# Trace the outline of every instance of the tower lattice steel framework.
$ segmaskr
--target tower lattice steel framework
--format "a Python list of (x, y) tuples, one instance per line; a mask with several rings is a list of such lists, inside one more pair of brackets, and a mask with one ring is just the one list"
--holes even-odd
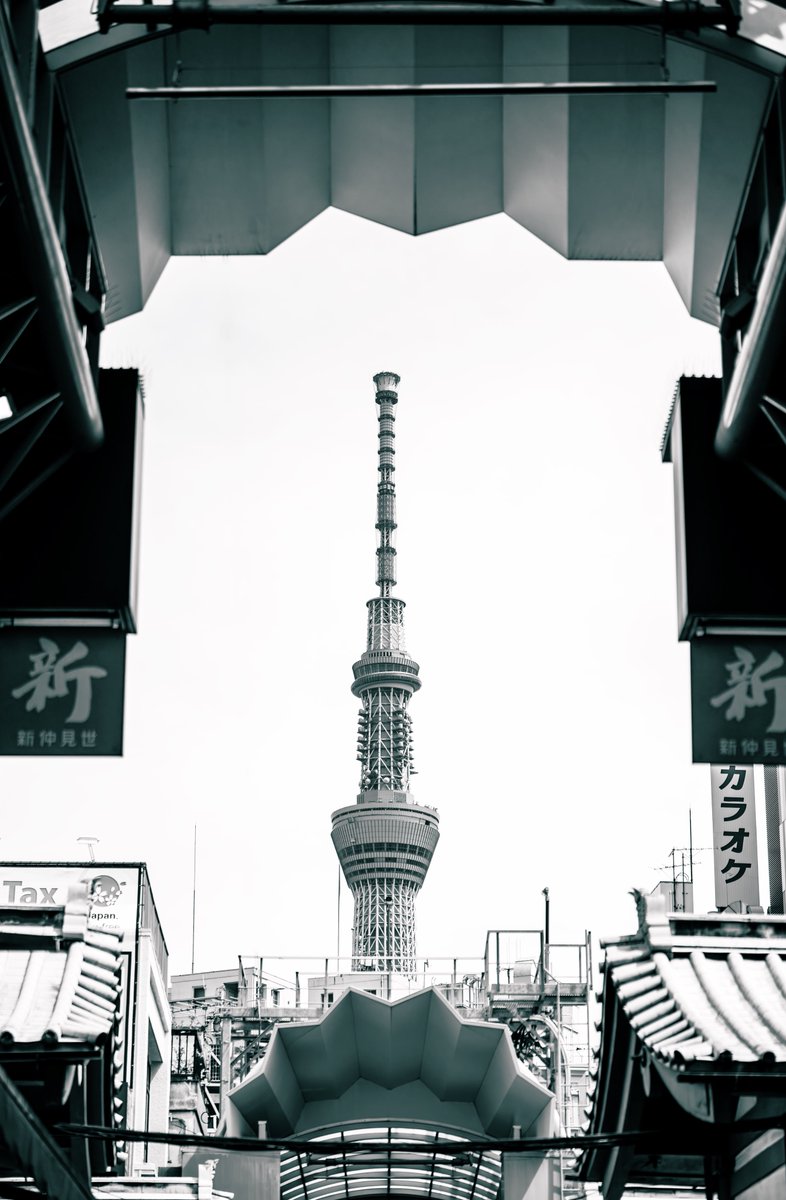
[(377, 501), (377, 580), (379, 595), (368, 601), (367, 648), (354, 667), (353, 692), (361, 701), (358, 724), (358, 758), (361, 764), (360, 792), (355, 805), (337, 810), (332, 816), (332, 838), (344, 875), (354, 897), (353, 970), (368, 969), (414, 975), (416, 969), (415, 900), (425, 878), (439, 835), (436, 810), (416, 804), (408, 786), (414, 771), (412, 725), (407, 704), (420, 685), (418, 664), (407, 655), (404, 634), (404, 601), (390, 595), (396, 582), (395, 517), (395, 418), (399, 375), (384, 371), (374, 376), (379, 425), (379, 477)]

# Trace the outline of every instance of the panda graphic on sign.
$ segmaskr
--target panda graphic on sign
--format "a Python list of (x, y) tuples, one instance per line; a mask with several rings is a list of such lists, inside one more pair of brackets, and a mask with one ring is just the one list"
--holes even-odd
[(92, 906), (102, 909), (114, 907), (121, 894), (121, 885), (113, 876), (106, 874), (100, 874), (93, 879), (91, 885), (91, 898)]

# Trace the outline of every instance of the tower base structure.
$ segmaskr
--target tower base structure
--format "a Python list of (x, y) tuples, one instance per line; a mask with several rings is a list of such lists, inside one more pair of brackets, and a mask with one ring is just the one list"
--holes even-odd
[(354, 908), (353, 970), (369, 969), (395, 972), (411, 977), (416, 971), (415, 918), (415, 898), (418, 890), (411, 884), (383, 877), (360, 883), (353, 888)]

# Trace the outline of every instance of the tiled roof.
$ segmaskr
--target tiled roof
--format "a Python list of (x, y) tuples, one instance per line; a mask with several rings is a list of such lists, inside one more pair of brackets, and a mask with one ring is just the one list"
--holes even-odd
[[(717, 914), (667, 914), (664, 897), (634, 893), (638, 909), (638, 930), (631, 935), (602, 942), (606, 950), (601, 1022), (587, 1132), (610, 1139), (581, 1149), (575, 1172), (581, 1180), (601, 1183), (604, 1196), (619, 1197), (628, 1184), (655, 1187), (689, 1186), (698, 1191), (717, 1168), (737, 1133), (729, 1135), (728, 1124), (745, 1119), (782, 1122), (786, 1068), (786, 918), (781, 916)], [(625, 1144), (615, 1144), (616, 1135), (625, 1135)]]
[(633, 936), (606, 941), (606, 970), (622, 1008), (636, 1034), (652, 1054), (665, 1063), (679, 1068), (689, 1064), (786, 1063), (786, 917), (761, 916), (666, 914), (664, 897), (636, 895), (639, 911), (639, 931)]
[(65, 907), (44, 909), (21, 906), (0, 908), (0, 1048), (16, 1043), (92, 1042), (113, 1028), (119, 990), (120, 936), (100, 929), (90, 917), (89, 884), (87, 880), (71, 889)]

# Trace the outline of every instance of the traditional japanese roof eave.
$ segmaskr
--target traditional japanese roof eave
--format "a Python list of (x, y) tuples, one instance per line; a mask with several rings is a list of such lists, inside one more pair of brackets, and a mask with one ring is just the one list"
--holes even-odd
[[(755, 983), (769, 962), (771, 971), (779, 972), (778, 962), (786, 963), (786, 918), (730, 915), (667, 915), (662, 900), (635, 893), (639, 915), (638, 933), (606, 941), (600, 1045), (597, 1054), (596, 1084), (587, 1130), (590, 1134), (654, 1130), (658, 1138), (658, 1157), (679, 1156), (683, 1163), (717, 1151), (715, 1124), (735, 1121), (741, 1097), (768, 1098), (768, 1114), (786, 1112), (786, 995), (782, 996), (784, 1012), (771, 1008), (770, 1043), (755, 1050), (746, 1044), (767, 1033), (761, 1025)], [(627, 1181), (645, 1181), (637, 1172), (643, 1150), (634, 1145), (623, 1149), (591, 1148), (582, 1154), (577, 1171), (582, 1179), (603, 1182), (604, 1197), (615, 1200)], [(725, 1037), (748, 1057), (739, 1061), (726, 1049), (708, 1044), (705, 1033), (711, 1026), (717, 1038)], [(725, 985), (727, 964), (730, 978), (741, 983), (739, 995)], [(692, 1025), (680, 1007), (692, 996)], [(661, 1037), (669, 1021), (678, 1032), (671, 1038)], [(669, 963), (677, 963), (678, 971), (664, 970)], [(701, 982), (711, 989), (702, 997)], [(715, 1012), (709, 997), (717, 999)]]
[(85, 879), (71, 888), (64, 908), (53, 908), (48, 923), (42, 925), (39, 913), (22, 906), (0, 908), (0, 1053), (18, 1044), (88, 1046), (112, 1031), (115, 1022), (120, 981), (120, 935), (104, 931), (90, 916), (89, 881)]
[[(82, 1108), (99, 1123), (122, 1125), (125, 1113), (117, 1100), (125, 1053), (118, 1033), (120, 984), (120, 935), (105, 930), (91, 915), (91, 877), (87, 876), (70, 887), (64, 906), (5, 905), (0, 909), (0, 1167), (5, 1168), (3, 1144), (44, 1191), (73, 1200), (81, 1194), (72, 1185), (73, 1166), (80, 1160), (103, 1171), (114, 1162), (115, 1149), (112, 1143), (75, 1144), (66, 1158), (53, 1144), (45, 1126), (52, 1120), (62, 1120)], [(51, 1183), (63, 1177), (62, 1188)]]

